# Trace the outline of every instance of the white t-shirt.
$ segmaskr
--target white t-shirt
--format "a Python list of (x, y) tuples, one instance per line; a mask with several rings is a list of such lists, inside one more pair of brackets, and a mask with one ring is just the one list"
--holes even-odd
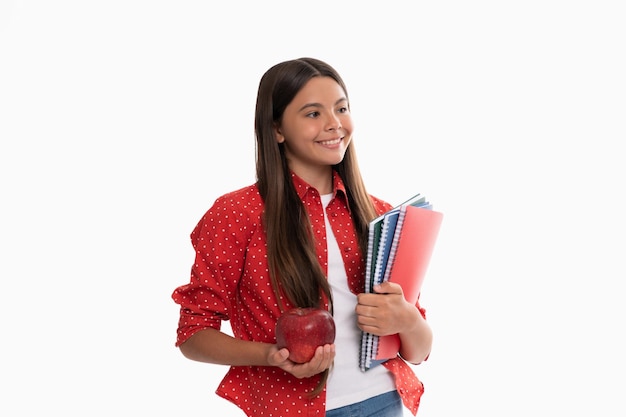
[[(392, 374), (383, 366), (377, 366), (364, 372), (359, 369), (359, 355), (361, 340), (361, 332), (356, 323), (355, 309), (357, 302), (356, 295), (351, 292), (348, 286), (345, 268), (339, 248), (326, 215), (325, 216), (328, 258), (328, 279), (333, 295), (333, 313), (337, 331), (335, 340), (336, 354), (333, 366), (331, 368), (327, 385), (326, 409), (328, 410), (359, 402), (396, 389)], [(333, 194), (321, 195), (322, 202), (325, 209), (332, 198)]]

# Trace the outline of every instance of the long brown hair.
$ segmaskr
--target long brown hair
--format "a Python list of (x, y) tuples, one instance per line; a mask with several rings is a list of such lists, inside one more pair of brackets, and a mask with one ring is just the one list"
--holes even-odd
[[(313, 77), (325, 76), (333, 78), (342, 88), (348, 98), (346, 86), (337, 71), (325, 62), (311, 58), (299, 58), (274, 65), (261, 78), (258, 91), (255, 116), (256, 154), (256, 166), (257, 184), (265, 205), (263, 224), (267, 237), (267, 256), (273, 288), (279, 300), (284, 296), (294, 305), (301, 307), (321, 307), (326, 298), (332, 310), (332, 294), (324, 272), (317, 258), (311, 226), (307, 212), (294, 187), (285, 154), (284, 144), (277, 141), (274, 127), (280, 125), (285, 109), (304, 85)], [(334, 167), (346, 186), (348, 200), (361, 250), (364, 254), (367, 246), (367, 230), (369, 221), (376, 216), (375, 209), (367, 192), (358, 166), (353, 140), (347, 148), (344, 159)], [(320, 385), (313, 393), (319, 393), (327, 376), (326, 372)]]

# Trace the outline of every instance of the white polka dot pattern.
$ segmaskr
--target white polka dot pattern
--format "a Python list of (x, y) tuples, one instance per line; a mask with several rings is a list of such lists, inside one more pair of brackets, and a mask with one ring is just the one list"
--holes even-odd
[[(261, 214), (265, 207), (255, 184), (219, 197), (200, 220), (191, 234), (191, 240), (196, 253), (189, 283), (176, 288), (172, 295), (173, 300), (180, 305), (180, 316), (176, 342), (177, 347), (199, 330), (209, 328), (220, 329), (222, 321), (229, 319), (234, 336), (240, 339), (271, 343), (275, 343), (275, 326), (280, 310), (272, 288), (267, 266), (265, 233), (261, 224)], [(325, 391), (311, 400), (305, 395), (316, 386), (320, 376), (298, 379), (276, 367), (248, 366), (230, 367), (215, 393), (237, 405), (249, 416), (287, 417), (296, 416), (323, 416), (325, 412)], [(335, 197), (327, 209), (327, 214), (342, 253), (350, 288), (355, 294), (362, 291), (364, 279), (364, 261), (359, 249), (342, 182), (336, 174), (334, 180)], [(327, 271), (326, 239), (323, 211), (319, 192), (294, 175), (294, 184), (309, 214), (316, 241), (318, 260)], [(424, 388), (409, 366), (401, 358), (395, 358), (383, 364), (396, 376), (396, 384), (406, 406), (415, 413)], [(373, 197), (377, 209), (381, 213), (391, 208), (388, 204)]]

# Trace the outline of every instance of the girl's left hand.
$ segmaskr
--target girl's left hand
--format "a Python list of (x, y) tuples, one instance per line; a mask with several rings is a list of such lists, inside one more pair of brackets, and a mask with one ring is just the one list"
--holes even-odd
[(355, 310), (357, 315), (357, 323), (360, 329), (366, 332), (379, 336), (394, 334), (408, 331), (414, 327), (420, 313), (417, 307), (406, 301), (404, 297), (402, 288), (399, 284), (391, 282), (384, 282), (374, 287), (375, 293), (362, 293), (357, 296), (357, 305)]
[(318, 346), (312, 359), (306, 363), (296, 363), (288, 359), (289, 355), (289, 351), (285, 348), (279, 349), (273, 344), (268, 361), (270, 365), (279, 367), (284, 370), (299, 378), (306, 378), (320, 373), (326, 370), (332, 365), (335, 355), (335, 344), (326, 344), (328, 345)]

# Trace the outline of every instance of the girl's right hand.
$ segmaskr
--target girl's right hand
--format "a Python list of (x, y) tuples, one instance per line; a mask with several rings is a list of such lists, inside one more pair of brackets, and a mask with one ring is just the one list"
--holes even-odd
[(275, 344), (271, 349), (268, 358), (268, 363), (272, 366), (276, 366), (282, 369), (300, 379), (310, 377), (318, 374), (324, 371), (330, 367), (335, 357), (335, 344), (327, 344), (316, 349), (315, 354), (309, 362), (300, 364), (292, 361), (288, 359), (289, 353), (288, 349), (284, 348), (279, 350)]

